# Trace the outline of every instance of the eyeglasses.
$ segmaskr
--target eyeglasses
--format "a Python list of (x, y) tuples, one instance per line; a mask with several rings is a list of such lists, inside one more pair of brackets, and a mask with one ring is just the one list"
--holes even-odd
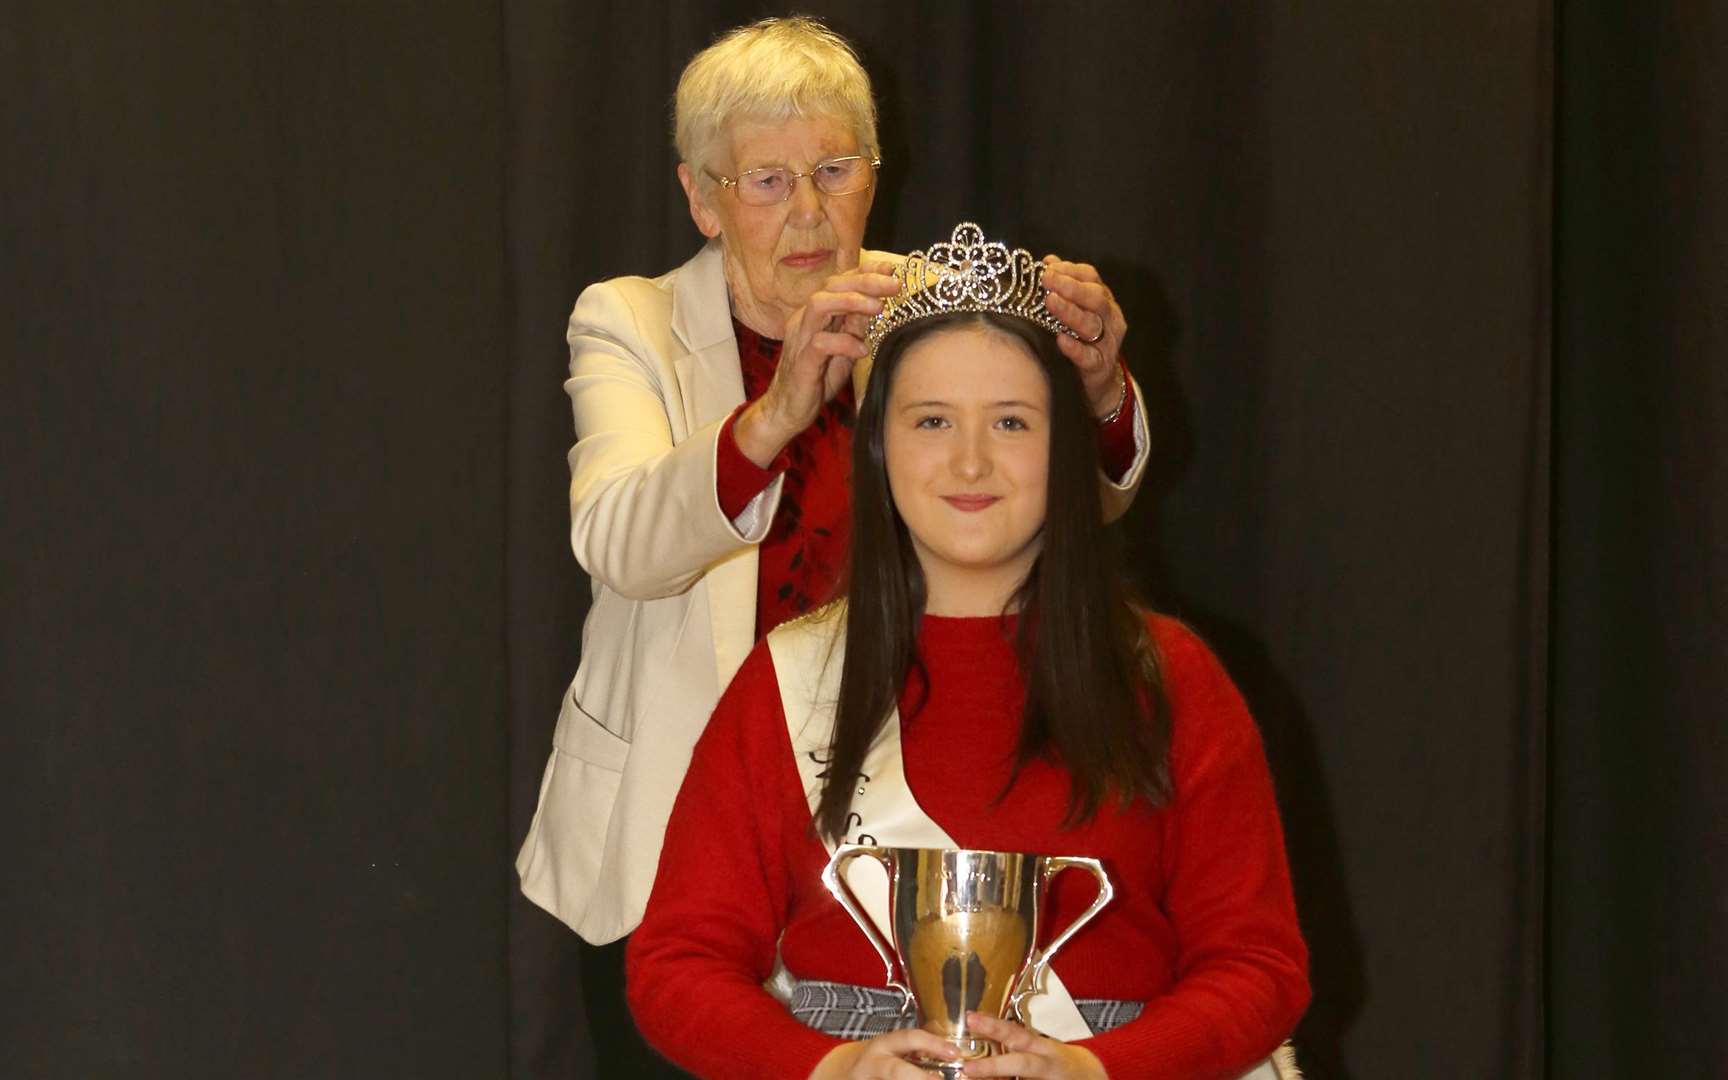
[(829, 196), (842, 196), (856, 193), (871, 185), (874, 170), (881, 166), (880, 157), (852, 155), (819, 161), (809, 172), (797, 173), (783, 166), (756, 168), (740, 173), (736, 178), (722, 176), (706, 169), (708, 175), (725, 187), (734, 190), (740, 202), (754, 206), (769, 206), (788, 201), (798, 180), (808, 177), (822, 194)]

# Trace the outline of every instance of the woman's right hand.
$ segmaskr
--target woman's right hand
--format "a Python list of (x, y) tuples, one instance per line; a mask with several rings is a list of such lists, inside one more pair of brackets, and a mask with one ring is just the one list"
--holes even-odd
[(788, 318), (779, 360), (769, 388), (739, 416), (732, 431), (742, 453), (759, 467), (767, 468), (782, 449), (815, 420), (823, 405), (833, 398), (850, 377), (854, 363), (868, 354), (862, 337), (870, 319), (881, 310), (882, 300), (900, 290), (897, 279), (872, 267), (834, 275)]
[(906, 1054), (920, 1053), (939, 1060), (955, 1053), (954, 1045), (919, 1027), (889, 1032), (863, 1041), (843, 1043), (825, 1055), (807, 1080), (930, 1080), (931, 1074), (907, 1061)]

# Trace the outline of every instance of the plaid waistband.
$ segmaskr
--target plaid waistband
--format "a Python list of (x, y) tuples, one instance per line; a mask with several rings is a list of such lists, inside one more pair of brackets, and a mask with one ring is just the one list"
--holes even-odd
[[(896, 990), (817, 980), (798, 980), (792, 985), (789, 1008), (793, 1015), (807, 1026), (832, 1036), (847, 1039), (864, 1039), (893, 1030), (914, 1026), (915, 1018), (911, 1013), (901, 1016), (902, 997)], [(1074, 1003), (1093, 1034), (1104, 1032), (1137, 1018), (1145, 1007), (1143, 1002), (1111, 999), (1077, 998)]]

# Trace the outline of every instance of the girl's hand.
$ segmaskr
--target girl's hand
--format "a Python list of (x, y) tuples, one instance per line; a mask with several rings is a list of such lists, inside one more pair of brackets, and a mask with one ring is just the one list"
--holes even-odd
[(906, 1061), (906, 1055), (920, 1053), (935, 1059), (952, 1058), (956, 1047), (931, 1033), (918, 1027), (886, 1033), (861, 1042), (847, 1042), (829, 1052), (811, 1073), (808, 1080), (930, 1080), (931, 1074)]
[(973, 1012), (967, 1016), (967, 1029), (1001, 1044), (1005, 1053), (968, 1062), (962, 1070), (967, 1077), (1018, 1077), (1022, 1080), (1108, 1080), (1107, 1073), (1098, 1058), (1085, 1048), (1040, 1036), (1018, 1023)]

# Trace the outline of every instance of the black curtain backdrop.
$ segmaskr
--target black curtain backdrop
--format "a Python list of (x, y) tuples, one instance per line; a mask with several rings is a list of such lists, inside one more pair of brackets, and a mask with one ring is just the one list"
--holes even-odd
[[(577, 660), (588, 589), (567, 548), (563, 320), (586, 281), (671, 268), (698, 244), (672, 174), (667, 103), (679, 69), (716, 31), (776, 10), (755, 3), (103, 4), (22, 0), (0, 12), (0, 795), (7, 839), (0, 1025), (6, 1077), (588, 1077), (624, 1021), (583, 996), (584, 948), (516, 893), (510, 862), (526, 828), (561, 691)], [(938, 238), (963, 216), (1032, 247), (1098, 263), (1129, 311), (1131, 362), (1157, 414), (1156, 473), (1124, 528), (1145, 588), (1212, 640), (1253, 704), (1274, 761), (1318, 996), (1298, 1036), (1308, 1075), (1325, 1078), (1719, 1076), (1728, 1068), (1728, 732), (1728, 323), (1727, 15), (1703, 0), (1613, 4), (1472, 0), (1444, 5), (804, 4), (858, 42), (879, 89), (886, 165), (868, 242), (901, 250)]]
[(5, 836), (0, 1074), (10, 1077), (500, 1076), (506, 1071), (506, 812), (504, 535), (508, 332), (501, 194), (507, 118), (497, 13), (448, 9), (431, 22), (407, 5), (52, 3), (0, 10), (0, 346), (5, 354), (0, 460), (0, 812)]
[(1728, 317), (1728, 11), (1719, 4), (1660, 4), (1562, 13), (1554, 377), (1553, 712), (1550, 726), (1547, 963), (1552, 1076), (1728, 1076), (1728, 791), (1721, 779), (1728, 767)]

